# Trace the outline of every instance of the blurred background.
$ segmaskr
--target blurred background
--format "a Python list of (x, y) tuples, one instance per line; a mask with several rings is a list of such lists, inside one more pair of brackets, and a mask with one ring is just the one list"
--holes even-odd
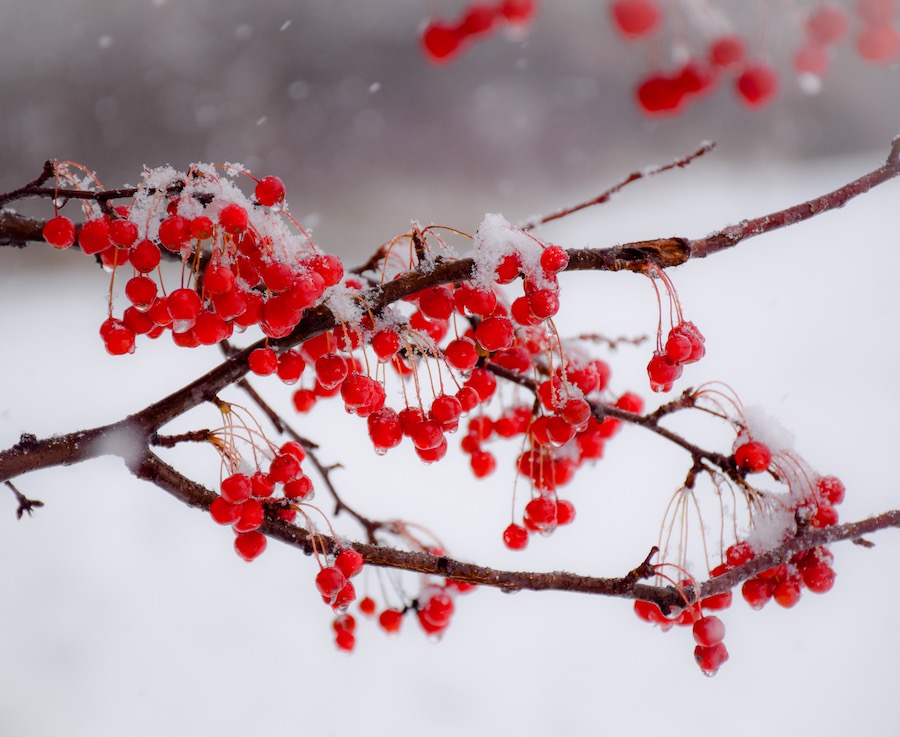
[[(428, 17), (458, 17), (462, 2), (422, 0), (266, 2), (235, 0), (0, 0), (0, 192), (36, 177), (47, 158), (78, 160), (110, 187), (137, 182), (143, 166), (230, 161), (286, 181), (291, 208), (323, 247), (354, 263), (416, 220), (474, 231), (486, 212), (503, 212), (512, 222), (589, 198), (632, 171), (674, 160), (712, 139), (718, 148), (688, 169), (638, 183), (607, 205), (543, 229), (541, 236), (567, 246), (600, 246), (663, 235), (694, 236), (825, 193), (878, 166), (900, 126), (900, 72), (897, 65), (869, 66), (844, 41), (818, 94), (805, 93), (790, 70), (808, 3), (682, 3), (657, 42), (627, 44), (611, 30), (606, 2), (546, 2), (528, 33), (495, 35), (443, 67), (425, 60), (417, 37)], [(0, 735), (339, 735), (573, 734), (682, 734), (713, 726), (738, 737), (770, 732), (891, 735), (897, 659), (895, 568), (900, 542), (891, 532), (874, 536), (875, 550), (836, 545), (837, 586), (823, 598), (806, 593), (795, 609), (752, 612), (739, 600), (724, 616), (732, 660), (710, 681), (698, 673), (688, 632), (661, 634), (635, 618), (628, 603), (581, 596), (481, 591), (457, 600), (458, 614), (440, 645), (429, 645), (411, 621), (395, 640), (361, 620), (356, 654), (345, 658), (332, 645), (329, 613), (313, 590), (314, 563), (277, 544), (249, 567), (232, 553), (230, 534), (105, 460), (23, 476), (18, 487), (47, 506), (17, 523), (13, 495), (0, 493)], [(848, 489), (842, 521), (898, 507), (895, 418), (900, 411), (896, 335), (900, 311), (892, 268), (900, 229), (895, 181), (835, 212), (672, 272), (685, 308), (707, 337), (708, 355), (677, 388), (721, 378), (796, 434), (798, 449), (818, 471), (840, 475)], [(609, 444), (607, 457), (568, 489), (580, 515), (574, 525), (516, 555), (501, 547), (514, 481), (510, 448), (491, 480), (475, 482), (457, 450), (437, 468), (422, 466), (406, 446), (376, 459), (361, 422), (325, 405), (296, 423), (323, 445), (324, 461), (344, 463), (337, 482), (350, 500), (372, 516), (403, 516), (432, 528), (456, 556), (500, 567), (620, 575), (641, 561), (657, 538), (666, 502), (686, 472), (684, 455), (631, 429)], [(107, 279), (89, 259), (38, 247), (0, 250), (0, 448), (14, 444), (23, 430), (43, 436), (114, 421), (181, 386), (221, 360), (216, 350), (181, 351), (165, 341), (142, 341), (135, 355), (110, 359), (95, 333), (105, 314)], [(783, 77), (781, 93), (771, 104), (751, 112), (737, 100), (728, 81), (675, 117), (647, 119), (632, 99), (638, 78), (669, 63), (673, 40), (698, 14), (719, 29), (730, 27), (759, 42)], [(565, 275), (560, 331), (635, 336), (654, 330), (657, 306), (646, 280), (623, 274)], [(613, 391), (638, 390), (650, 403), (643, 348), (601, 354), (613, 364)], [(219, 472), (214, 454), (190, 451), (166, 457), (211, 487)], [(262, 381), (260, 390), (274, 403), (289, 407), (290, 389)], [(723, 443), (721, 428), (682, 427), (698, 442)], [(216, 424), (216, 414), (199, 410), (170, 431)], [(16, 203), (16, 208), (46, 217), (48, 204)], [(364, 585), (377, 597), (380, 578), (370, 571)]]
[[(608, 3), (573, 0), (545, 5), (525, 33), (498, 32), (443, 67), (427, 62), (419, 46), (419, 34), (429, 16), (457, 20), (466, 4), (453, 0), (385, 0), (367, 3), (332, 0), (250, 2), (246, 0), (40, 0), (28, 4), (0, 0), (5, 113), (0, 118), (0, 189), (11, 189), (37, 173), (46, 158), (72, 159), (94, 169), (107, 187), (136, 182), (143, 166), (172, 165), (180, 169), (192, 161), (241, 162), (259, 176), (276, 172), (287, 184), (293, 209), (318, 228), (322, 245), (343, 255), (367, 250), (403, 229), (409, 217), (473, 228), (486, 210), (502, 210), (512, 220), (593, 194), (631, 170), (677, 158), (709, 139), (720, 146), (709, 166), (729, 165), (734, 174), (771, 163), (882, 150), (896, 131), (900, 107), (896, 67), (867, 65), (853, 50), (858, 23), (836, 51), (820, 94), (803, 93), (791, 61), (802, 42), (805, 11), (816, 4), (677, 2), (663, 30), (651, 41), (625, 42), (610, 26)], [(647, 120), (633, 101), (637, 81), (652, 70), (671, 69), (687, 43), (703, 54), (709, 33), (742, 32), (754, 52), (771, 61), (781, 73), (781, 93), (774, 103), (751, 113), (737, 100), (731, 76), (678, 116)]]

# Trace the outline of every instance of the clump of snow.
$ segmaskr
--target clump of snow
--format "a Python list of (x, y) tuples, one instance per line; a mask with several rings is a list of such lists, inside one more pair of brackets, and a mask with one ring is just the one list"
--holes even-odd
[(493, 283), (497, 266), (505, 256), (518, 252), (523, 271), (538, 288), (547, 287), (547, 281), (540, 263), (540, 258), (545, 246), (537, 238), (511, 225), (501, 214), (487, 213), (482, 221), (474, 237), (473, 250), (473, 259), (475, 263), (473, 282), (478, 288), (491, 288)]
[(754, 517), (754, 523), (745, 540), (752, 548), (757, 555), (777, 547), (794, 534), (796, 530), (795, 516), (789, 505), (776, 502), (763, 513), (757, 513)]
[(762, 407), (757, 406), (743, 407), (743, 415), (749, 435), (754, 440), (765, 444), (773, 454), (788, 452), (792, 452), (795, 444), (794, 435), (782, 425), (779, 421), (768, 414)]

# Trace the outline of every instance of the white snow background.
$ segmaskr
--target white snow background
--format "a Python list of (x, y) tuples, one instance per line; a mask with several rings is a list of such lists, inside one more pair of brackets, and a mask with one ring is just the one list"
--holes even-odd
[[(117, 460), (103, 459), (17, 478), (22, 493), (46, 503), (33, 517), (16, 521), (13, 495), (0, 491), (0, 735), (13, 737), (130, 735), (367, 735), (551, 734), (680, 735), (713, 729), (737, 737), (771, 734), (893, 734), (900, 642), (896, 631), (898, 536), (894, 530), (873, 535), (871, 551), (845, 542), (834, 546), (837, 585), (826, 595), (805, 594), (795, 609), (753, 611), (738, 597), (723, 617), (731, 660), (710, 680), (694, 664), (689, 630), (662, 633), (635, 618), (629, 602), (577, 594), (479, 591), (458, 598), (455, 618), (440, 644), (429, 643), (411, 620), (391, 639), (360, 615), (356, 652), (345, 656), (332, 645), (331, 616), (314, 589), (315, 562), (276, 542), (249, 566), (233, 553), (231, 532), (128, 473)], [(896, 427), (900, 403), (896, 263), (900, 182), (892, 182), (836, 211), (671, 271), (688, 316), (707, 336), (707, 357), (686, 369), (675, 390), (716, 378), (728, 382), (748, 405), (761, 405), (796, 436), (797, 449), (819, 472), (838, 475), (848, 487), (840, 518), (845, 522), (899, 506)], [(474, 481), (456, 447), (438, 466), (423, 466), (406, 445), (381, 458), (371, 450), (363, 422), (335, 407), (294, 423), (323, 447), (324, 460), (345, 464), (334, 480), (352, 503), (373, 516), (401, 517), (430, 526), (458, 558), (503, 567), (620, 576), (641, 561), (655, 541), (666, 502), (686, 473), (688, 457), (638, 428), (627, 428), (607, 446), (606, 459), (581, 473), (566, 491), (578, 510), (576, 523), (516, 554), (502, 548), (513, 480), (508, 463), (487, 480)], [(106, 276), (87, 259), (70, 252), (37, 257), (40, 245), (0, 253), (0, 448), (12, 445), (23, 431), (45, 436), (113, 421), (170, 392), (221, 360), (217, 349), (177, 349), (168, 340), (140, 341), (134, 356), (107, 357), (96, 331), (104, 316)], [(550, 240), (573, 248), (670, 235), (694, 236), (822, 194), (877, 166), (887, 149), (803, 165), (722, 168), (712, 160), (635, 185), (611, 203), (541, 231)], [(594, 330), (612, 335), (650, 334), (655, 328), (655, 300), (648, 280), (629, 274), (564, 274), (559, 325), (562, 334)], [(653, 403), (644, 372), (649, 346), (611, 354), (614, 391), (636, 390)], [(219, 467), (212, 451), (192, 447), (177, 455), (179, 466), (209, 485)], [(265, 395), (285, 407), (290, 391), (273, 380), (257, 380)], [(176, 427), (203, 427), (216, 422), (215, 412), (201, 409)], [(417, 212), (396, 212), (399, 233)], [(449, 223), (471, 231), (478, 223)]]

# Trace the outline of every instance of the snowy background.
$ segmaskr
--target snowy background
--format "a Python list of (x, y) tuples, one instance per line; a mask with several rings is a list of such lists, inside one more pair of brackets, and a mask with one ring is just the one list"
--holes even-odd
[[(900, 127), (897, 69), (865, 69), (846, 49), (822, 94), (808, 98), (786, 80), (784, 95), (771, 107), (749, 114), (723, 89), (676, 120), (646, 121), (632, 108), (629, 87), (646, 62), (611, 36), (599, 4), (576, 2), (545, 11), (529, 38), (483, 43), (447, 69), (427, 66), (414, 44), (426, 3), (273, 2), (261, 10), (243, 2), (0, 2), (3, 111), (0, 115), (0, 190), (31, 180), (48, 156), (85, 162), (110, 186), (136, 180), (142, 165), (233, 160), (285, 179), (293, 209), (315, 228), (318, 243), (354, 263), (415, 219), (473, 230), (487, 211), (501, 211), (512, 221), (594, 195), (629, 171), (684, 155), (706, 138), (720, 142), (718, 151), (688, 169), (636, 184), (613, 202), (541, 232), (547, 239), (576, 248), (668, 235), (694, 236), (822, 194), (877, 166)], [(900, 542), (891, 531), (874, 536), (875, 550), (836, 545), (837, 586), (824, 597), (806, 593), (795, 609), (753, 612), (740, 600), (724, 616), (731, 659), (713, 680), (699, 674), (688, 631), (661, 633), (636, 619), (627, 603), (577, 595), (479, 592), (457, 599), (457, 615), (440, 644), (429, 643), (409, 621), (399, 638), (387, 638), (369, 621), (360, 621), (357, 651), (349, 658), (333, 650), (329, 614), (314, 591), (314, 563), (277, 543), (250, 566), (233, 555), (230, 533), (128, 474), (117, 460), (100, 460), (20, 478), (20, 489), (47, 504), (31, 519), (15, 521), (13, 495), (0, 496), (0, 735), (353, 735), (458, 734), (462, 730), (535, 734), (683, 734), (713, 724), (730, 733), (891, 734), (897, 659), (895, 568)], [(714, 378), (727, 381), (748, 405), (761, 405), (797, 436), (797, 448), (818, 471), (840, 475), (849, 490), (840, 515), (846, 521), (898, 506), (895, 418), (900, 410), (896, 329), (900, 315), (893, 264), (900, 231), (896, 181), (828, 215), (672, 272), (686, 310), (707, 336), (708, 356), (686, 371), (679, 388)], [(687, 469), (684, 455), (632, 428), (609, 444), (606, 458), (569, 488), (579, 514), (575, 524), (515, 555), (499, 544), (514, 480), (507, 470), (481, 482), (449, 459), (434, 468), (420, 465), (406, 446), (377, 459), (359, 421), (325, 407), (299, 426), (326, 448), (325, 459), (346, 464), (335, 480), (353, 503), (374, 516), (402, 516), (433, 528), (455, 556), (500, 567), (619, 575), (637, 564), (656, 540), (665, 504)], [(104, 314), (106, 278), (82, 256), (33, 248), (0, 252), (0, 448), (12, 445), (23, 430), (42, 436), (110, 422), (144, 406), (218, 362), (218, 353), (142, 341), (133, 357), (109, 358), (95, 332)], [(655, 326), (655, 301), (647, 280), (629, 275), (565, 275), (560, 331), (644, 335)], [(614, 392), (637, 389), (647, 398), (644, 347), (611, 355)], [(179, 455), (180, 467), (210, 485), (218, 472), (213, 454)], [(788, 21), (770, 28), (775, 53), (787, 53), (793, 32)], [(272, 402), (286, 402), (290, 390), (262, 381)], [(189, 426), (208, 426), (216, 417), (199, 410)], [(695, 428), (711, 444), (722, 436)]]

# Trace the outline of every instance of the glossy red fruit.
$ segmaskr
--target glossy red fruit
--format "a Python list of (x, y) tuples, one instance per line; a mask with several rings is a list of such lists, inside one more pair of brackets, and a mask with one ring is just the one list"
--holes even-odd
[(462, 37), (457, 28), (449, 24), (437, 21), (430, 23), (426, 28), (422, 37), (422, 44), (427, 58), (434, 63), (446, 63), (461, 49)]
[(255, 195), (256, 199), (261, 205), (269, 207), (283, 203), (285, 197), (286, 191), (284, 183), (279, 177), (270, 175), (265, 177), (258, 182), (255, 188)]
[(329, 566), (321, 569), (317, 575), (315, 580), (316, 586), (320, 594), (331, 603), (335, 601), (340, 591), (346, 586), (347, 582), (345, 575), (337, 568), (333, 566)]
[(746, 43), (742, 37), (738, 35), (727, 35), (715, 39), (710, 46), (709, 53), (709, 57), (710, 63), (717, 67), (724, 69), (734, 68), (743, 63), (746, 52)]
[(662, 12), (657, 3), (650, 0), (617, 0), (611, 4), (611, 9), (614, 25), (621, 35), (629, 41), (653, 33), (659, 25), (662, 16)]
[(239, 534), (235, 537), (234, 547), (238, 555), (246, 561), (249, 562), (260, 556), (265, 551), (267, 544), (267, 538), (263, 534), (256, 530)]
[(74, 223), (68, 218), (64, 216), (56, 216), (47, 221), (42, 230), (42, 235), (46, 242), (55, 248), (60, 249), (64, 249), (69, 247), (74, 244), (76, 233)]
[(649, 115), (660, 115), (675, 114), (679, 112), (685, 99), (685, 91), (677, 79), (660, 73), (656, 73), (644, 79), (639, 85), (636, 92), (638, 103), (643, 112)]
[(711, 647), (723, 641), (725, 634), (725, 627), (721, 620), (715, 616), (705, 616), (695, 621), (693, 625), (693, 636), (697, 644), (706, 647)]
[(714, 675), (721, 666), (728, 660), (729, 656), (726, 648), (722, 642), (720, 642), (710, 647), (706, 647), (699, 645), (695, 646), (694, 654), (695, 660), (704, 674), (710, 676)]
[(865, 27), (857, 38), (856, 49), (862, 59), (873, 64), (883, 64), (890, 63), (900, 55), (900, 32), (892, 26), (886, 25), (869, 26)]
[(249, 223), (249, 217), (247, 211), (238, 204), (232, 203), (225, 206), (219, 213), (218, 218), (218, 222), (226, 232), (232, 235), (238, 235), (247, 230)]
[(96, 254), (106, 250), (111, 246), (109, 231), (109, 222), (104, 218), (87, 221), (83, 224), (78, 232), (77, 239), (80, 247), (83, 252), (88, 255)]
[(746, 66), (735, 82), (737, 94), (743, 103), (751, 109), (760, 107), (770, 102), (778, 92), (779, 86), (778, 75), (771, 66), (763, 63), (757, 63)]
[(742, 584), (741, 593), (746, 602), (754, 609), (761, 609), (772, 598), (774, 591), (774, 584), (771, 579), (753, 578), (746, 581)]
[(399, 632), (402, 622), (403, 612), (395, 609), (387, 609), (380, 613), (378, 620), (379, 625), (387, 634), (394, 634)]
[(351, 548), (347, 548), (339, 553), (335, 559), (335, 565), (344, 575), (348, 579), (358, 574), (362, 569), (364, 565), (364, 558), (359, 552)]
[(737, 447), (734, 452), (735, 463), (740, 470), (749, 473), (758, 473), (767, 470), (771, 462), (771, 452), (765, 444), (757, 441), (749, 441)]
[(649, 376), (651, 389), (655, 392), (666, 392), (670, 390), (677, 379), (681, 376), (683, 369), (681, 363), (674, 361), (666, 355), (656, 352), (652, 357), (647, 367), (648, 376)]
[(836, 5), (822, 5), (812, 12), (806, 22), (806, 30), (808, 38), (815, 44), (822, 45), (828, 45), (837, 43), (846, 35), (849, 25), (849, 21), (846, 10)]
[(839, 504), (843, 501), (845, 494), (845, 488), (843, 483), (837, 477), (831, 476), (825, 476), (817, 479), (815, 483), (816, 494), (822, 499), (833, 505)]

